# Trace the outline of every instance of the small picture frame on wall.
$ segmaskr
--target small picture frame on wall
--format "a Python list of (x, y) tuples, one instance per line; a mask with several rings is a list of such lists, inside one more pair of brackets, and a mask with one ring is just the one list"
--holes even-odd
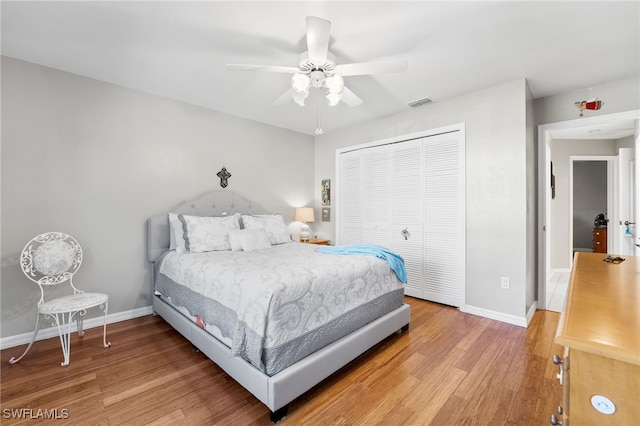
[(330, 207), (331, 205), (331, 193), (330, 191), (331, 187), (331, 183), (330, 179), (324, 179), (323, 181), (322, 179), (321, 190), (321, 198), (322, 206), (325, 207)]
[(330, 208), (323, 207), (322, 210), (322, 221), (325, 222), (330, 222)]
[(556, 188), (555, 181), (555, 176), (553, 170), (553, 162), (550, 162), (550, 178), (551, 198), (554, 199), (555, 199), (555, 186)]

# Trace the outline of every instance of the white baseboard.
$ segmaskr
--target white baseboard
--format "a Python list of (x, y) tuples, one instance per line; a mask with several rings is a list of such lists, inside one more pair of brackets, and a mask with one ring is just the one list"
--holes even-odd
[[(147, 306), (127, 311), (107, 315), (107, 324), (110, 324), (152, 314), (153, 310), (152, 306)], [(33, 331), (3, 338), (0, 339), (0, 350), (18, 346), (29, 343), (33, 335)], [(42, 328), (38, 333), (36, 341), (47, 339), (53, 337), (59, 336), (57, 327)], [(83, 330), (98, 327), (102, 327), (104, 323), (104, 319), (101, 315), (96, 317), (83, 320)], [(71, 329), (75, 331), (75, 326)], [(108, 336), (108, 327), (107, 329), (107, 338)]]
[(460, 309), (463, 312), (483, 317), (518, 326), (526, 328), (531, 320), (537, 308), (537, 302), (534, 302), (528, 311), (525, 317), (516, 316), (469, 305), (465, 305), (465, 307)]
[(569, 273), (571, 272), (571, 268), (557, 268), (552, 270), (552, 273), (559, 273), (557, 274), (565, 273)]

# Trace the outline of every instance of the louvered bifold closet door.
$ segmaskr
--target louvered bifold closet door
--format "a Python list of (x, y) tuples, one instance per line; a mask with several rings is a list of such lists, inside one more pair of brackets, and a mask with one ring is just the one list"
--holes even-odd
[(341, 154), (340, 159), (340, 175), (339, 198), (340, 208), (339, 212), (340, 218), (340, 226), (338, 240), (338, 244), (361, 243), (361, 230), (362, 226), (361, 209), (362, 190), (361, 185), (361, 163), (362, 151), (358, 150)]
[(390, 247), (390, 168), (389, 145), (362, 149), (362, 242), (380, 245), (384, 247)]
[(422, 184), (423, 180), (422, 171), (422, 139), (392, 144), (391, 148), (391, 218), (392, 222), (391, 231), (391, 249), (403, 257), (407, 274), (407, 282), (405, 286), (405, 295), (423, 298), (423, 269), (422, 265), (423, 251), (423, 209)]
[(459, 131), (425, 138), (423, 144), (424, 174), (424, 298), (444, 304), (460, 307), (464, 304), (465, 243), (464, 202), (464, 145)]

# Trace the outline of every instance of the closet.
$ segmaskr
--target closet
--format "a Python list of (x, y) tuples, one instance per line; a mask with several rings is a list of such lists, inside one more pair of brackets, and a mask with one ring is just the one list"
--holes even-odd
[(458, 307), (464, 306), (465, 276), (465, 184), (464, 175), (465, 165), (464, 124), (337, 150), (336, 158), (337, 184), (336, 244), (371, 243), (387, 247), (404, 257), (407, 272), (406, 295)]

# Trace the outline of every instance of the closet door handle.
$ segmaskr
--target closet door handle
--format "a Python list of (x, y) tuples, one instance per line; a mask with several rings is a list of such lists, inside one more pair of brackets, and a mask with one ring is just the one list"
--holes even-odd
[(410, 236), (410, 232), (408, 231), (408, 227), (407, 227), (401, 231), (401, 233), (406, 241), (407, 240)]

